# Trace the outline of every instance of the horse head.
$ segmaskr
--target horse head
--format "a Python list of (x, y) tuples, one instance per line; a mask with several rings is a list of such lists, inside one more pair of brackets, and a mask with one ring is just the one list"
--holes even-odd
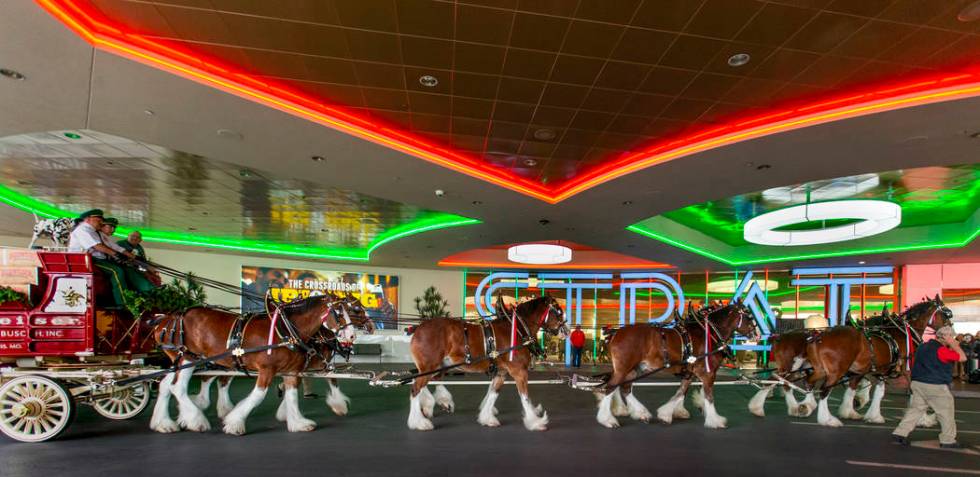
[(720, 307), (710, 311), (706, 318), (714, 324), (719, 330), (722, 338), (727, 340), (735, 333), (747, 337), (753, 341), (759, 338), (758, 328), (754, 316), (749, 308), (739, 299), (735, 299), (725, 306)]
[(555, 298), (546, 295), (524, 303), (518, 306), (518, 312), (527, 323), (545, 331), (547, 334), (557, 335), (561, 340), (568, 336), (569, 332), (562, 307)]
[(343, 310), (347, 315), (348, 320), (356, 327), (363, 329), (369, 334), (373, 334), (376, 328), (375, 324), (368, 314), (366, 309), (358, 298), (349, 292), (340, 300), (343, 305)]
[(935, 330), (945, 326), (952, 326), (952, 321), (953, 313), (944, 303), (937, 293), (934, 298), (927, 298), (923, 301), (914, 305), (905, 311), (904, 316), (906, 323), (920, 333), (924, 333), (929, 328)]

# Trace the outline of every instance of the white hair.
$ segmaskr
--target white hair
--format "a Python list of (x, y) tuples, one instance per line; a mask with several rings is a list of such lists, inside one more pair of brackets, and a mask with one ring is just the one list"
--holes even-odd
[(943, 326), (936, 331), (936, 337), (954, 337), (956, 336), (955, 332), (951, 326)]

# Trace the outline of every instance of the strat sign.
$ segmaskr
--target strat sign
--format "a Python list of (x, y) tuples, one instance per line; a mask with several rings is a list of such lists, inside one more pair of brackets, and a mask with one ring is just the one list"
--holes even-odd
[[(535, 287), (543, 291), (552, 290), (564, 290), (566, 311), (572, 325), (582, 324), (582, 300), (583, 290), (614, 289), (613, 274), (603, 273), (540, 273), (533, 276), (525, 272), (496, 272), (487, 276), (476, 287), (474, 301), (477, 311), (481, 316), (488, 317), (492, 315), (494, 296), (500, 289), (523, 289)], [(792, 285), (822, 285), (828, 287), (829, 309), (827, 314), (831, 325), (836, 325), (850, 307), (851, 286), (870, 285), (885, 285), (893, 283), (890, 276), (867, 277), (868, 273), (878, 275), (892, 272), (892, 267), (849, 267), (845, 268), (828, 268), (794, 269)], [(666, 274), (653, 272), (619, 274), (619, 325), (636, 324), (636, 298), (638, 288), (659, 292), (667, 304), (663, 313), (647, 321), (653, 323), (667, 322), (675, 311), (683, 317), (686, 311), (685, 293), (676, 280)], [(731, 299), (739, 299), (750, 309), (763, 339), (771, 335), (775, 325), (775, 315), (767, 299), (765, 292), (753, 278), (753, 272), (748, 271), (737, 284)], [(768, 346), (739, 344), (732, 347), (738, 349), (768, 349)]]

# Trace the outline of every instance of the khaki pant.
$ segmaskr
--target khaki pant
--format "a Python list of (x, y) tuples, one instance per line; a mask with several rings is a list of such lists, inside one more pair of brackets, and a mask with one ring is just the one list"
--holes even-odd
[(954, 418), (954, 399), (947, 385), (933, 384), (911, 381), (911, 387), (912, 395), (910, 404), (903, 418), (892, 434), (907, 437), (914, 429), (916, 424), (929, 408), (933, 409), (941, 426), (941, 431), (939, 435), (940, 444), (948, 444), (956, 442), (956, 426)]

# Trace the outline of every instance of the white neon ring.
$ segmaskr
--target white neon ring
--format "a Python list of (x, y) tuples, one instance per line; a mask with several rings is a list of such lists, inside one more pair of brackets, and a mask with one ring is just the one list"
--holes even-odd
[[(781, 209), (754, 217), (744, 224), (744, 239), (749, 242), (762, 245), (783, 246), (798, 246), (848, 241), (880, 234), (896, 227), (901, 223), (901, 207), (893, 202), (874, 200), (840, 200), (805, 204)], [(786, 226), (810, 221), (831, 220), (836, 219), (855, 219), (861, 221), (851, 224), (815, 230), (789, 231), (778, 231), (774, 229)]]

